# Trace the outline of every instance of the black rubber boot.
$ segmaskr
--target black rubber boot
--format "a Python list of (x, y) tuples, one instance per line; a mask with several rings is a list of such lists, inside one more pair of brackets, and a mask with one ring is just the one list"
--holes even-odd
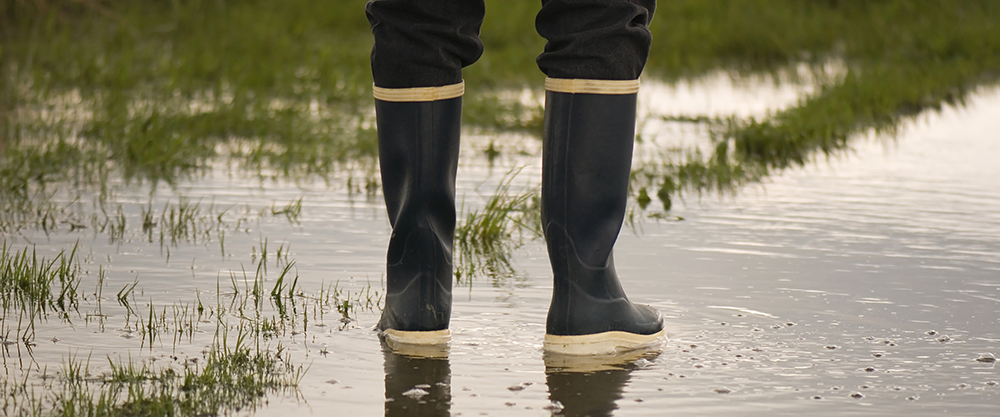
[[(569, 354), (599, 354), (642, 347), (660, 341), (664, 324), (658, 312), (650, 307), (631, 303), (621, 286), (614, 267), (612, 249), (622, 226), (625, 213), (634, 137), (636, 92), (622, 93), (611, 87), (612, 94), (570, 93), (553, 91), (547, 83), (543, 146), (542, 185), (542, 223), (554, 276), (553, 296), (547, 319), (546, 350)], [(583, 88), (584, 91), (607, 91), (603, 88)]]
[(392, 101), (380, 99), (376, 90), (376, 108), (380, 165), (383, 191), (392, 232), (387, 251), (386, 289), (385, 306), (377, 328), (391, 343), (434, 344), (447, 342), (452, 300), (453, 260), (453, 238), (456, 218), (455, 203), (455, 179), (458, 162), (462, 97), (421, 101), (437, 94), (406, 94), (406, 92), (434, 92), (436, 88), (381, 90), (391, 92), (390, 98), (411, 101)]

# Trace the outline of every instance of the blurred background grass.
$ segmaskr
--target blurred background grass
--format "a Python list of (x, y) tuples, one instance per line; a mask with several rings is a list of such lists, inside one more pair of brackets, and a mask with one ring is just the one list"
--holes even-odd
[[(111, 174), (132, 181), (172, 181), (204, 171), (211, 161), (226, 158), (242, 167), (272, 175), (330, 175), (346, 165), (372, 170), (376, 153), (368, 56), (372, 41), (361, 0), (226, 1), (222, 0), (125, 1), (93, 0), (4, 0), (0, 9), (0, 150), (0, 194), (29, 199), (41, 184), (72, 180), (79, 186), (100, 188)], [(635, 167), (635, 193), (640, 196), (658, 195), (668, 209), (671, 196), (688, 190), (729, 189), (845, 147), (853, 133), (870, 129), (889, 131), (901, 121), (926, 109), (960, 102), (973, 88), (996, 81), (1000, 67), (1000, 2), (990, 0), (866, 1), (810, 0), (673, 0), (659, 3), (651, 29), (655, 38), (644, 77), (672, 82), (724, 71), (737, 77), (781, 73), (805, 65), (818, 71), (833, 62), (844, 69), (843, 75), (823, 80), (816, 93), (764, 119), (711, 120), (714, 153), (682, 152), (680, 157)], [(480, 62), (465, 71), (468, 88), (464, 118), (469, 129), (539, 134), (542, 107), (502, 95), (503, 91), (540, 90), (543, 79), (533, 60), (544, 44), (533, 28), (538, 2), (489, 0), (482, 38), (487, 50)]]

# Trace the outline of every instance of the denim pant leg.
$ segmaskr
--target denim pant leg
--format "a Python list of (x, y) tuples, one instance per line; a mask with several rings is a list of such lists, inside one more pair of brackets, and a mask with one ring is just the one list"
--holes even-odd
[(651, 35), (648, 27), (655, 9), (655, 0), (542, 0), (542, 8), (536, 19), (536, 28), (539, 34), (547, 40), (544, 52), (536, 60), (541, 71), (551, 78), (580, 79), (625, 80), (637, 79), (641, 73), (649, 53)]
[(479, 35), (485, 12), (484, 0), (381, 0), (368, 2), (366, 12), (376, 41), (370, 57), (375, 86), (386, 88), (432, 87), (456, 84), (462, 81), (461, 69), (475, 62), (482, 55), (483, 47)]

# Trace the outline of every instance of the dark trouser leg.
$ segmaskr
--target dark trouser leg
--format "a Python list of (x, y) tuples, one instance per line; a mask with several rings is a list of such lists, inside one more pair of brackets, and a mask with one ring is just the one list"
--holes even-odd
[(547, 0), (538, 19), (539, 32), (549, 39), (545, 52), (538, 59), (540, 67), (549, 74), (546, 84), (546, 104), (543, 139), (542, 222), (554, 278), (553, 296), (547, 319), (546, 349), (569, 354), (596, 354), (644, 346), (659, 340), (663, 329), (662, 319), (654, 309), (631, 303), (622, 289), (614, 267), (612, 251), (625, 215), (634, 133), (638, 75), (644, 65), (649, 43), (648, 23), (651, 10), (630, 1), (581, 1)]
[(383, 313), (377, 327), (391, 343), (434, 344), (447, 342), (451, 308), (453, 238), (455, 225), (455, 177), (458, 161), (463, 85), (460, 70), (475, 61), (483, 51), (478, 34), (484, 11), (482, 1), (422, 1), (384, 0), (369, 3), (366, 10), (376, 39), (372, 55), (381, 176), (387, 210), (392, 231), (387, 252), (387, 291)]
[(483, 47), (479, 35), (485, 12), (483, 0), (382, 0), (369, 2), (365, 8), (376, 41), (370, 57), (375, 86), (386, 88), (435, 87), (461, 83), (461, 69), (475, 62), (482, 55)]
[(542, 8), (536, 19), (536, 28), (539, 34), (547, 40), (544, 52), (537, 57), (537, 63), (542, 72), (551, 78), (568, 79), (631, 80), (638, 79), (648, 56), (651, 38), (648, 28), (655, 8), (655, 0), (542, 0)]

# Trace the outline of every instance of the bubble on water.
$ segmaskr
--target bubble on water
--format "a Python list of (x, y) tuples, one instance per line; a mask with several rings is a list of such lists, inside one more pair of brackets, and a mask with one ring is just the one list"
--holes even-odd
[(977, 362), (988, 363), (996, 363), (997, 360), (995, 356), (991, 353), (985, 353), (980, 356), (980, 357), (976, 359)]
[(565, 408), (563, 404), (557, 400), (553, 400), (551, 403), (541, 408), (545, 409), (543, 410), (548, 410), (553, 412), (554, 414), (560, 412)]
[(402, 393), (402, 395), (415, 400), (419, 400), (423, 397), (430, 394), (427, 391), (419, 388), (414, 388)]

